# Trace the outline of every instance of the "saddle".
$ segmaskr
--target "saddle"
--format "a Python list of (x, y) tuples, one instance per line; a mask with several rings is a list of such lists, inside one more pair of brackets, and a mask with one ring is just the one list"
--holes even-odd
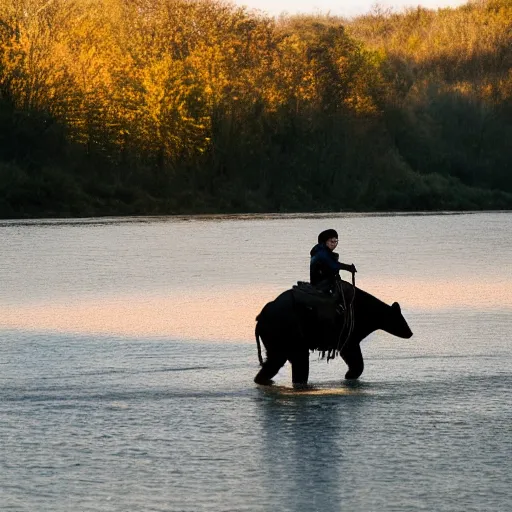
[(328, 321), (329, 322), (334, 322), (337, 314), (342, 314), (343, 310), (338, 300), (337, 296), (323, 291), (307, 282), (300, 281), (292, 287), (292, 294), (296, 303), (313, 309), (317, 312), (319, 319)]

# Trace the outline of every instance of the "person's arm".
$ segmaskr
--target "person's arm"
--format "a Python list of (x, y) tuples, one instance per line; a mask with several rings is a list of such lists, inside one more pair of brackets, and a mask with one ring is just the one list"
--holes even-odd
[(336, 262), (339, 267), (340, 270), (344, 270), (352, 273), (356, 273), (357, 272), (356, 268), (354, 264), (349, 265), (344, 263)]
[(334, 271), (343, 270), (353, 273), (357, 272), (356, 268), (355, 268), (354, 264), (349, 265), (344, 263), (339, 262), (334, 259), (325, 253), (320, 253), (319, 256), (322, 260), (330, 269)]

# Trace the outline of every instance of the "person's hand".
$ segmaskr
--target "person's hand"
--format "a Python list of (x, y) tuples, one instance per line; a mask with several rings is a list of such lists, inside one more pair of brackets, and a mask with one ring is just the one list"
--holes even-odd
[(358, 271), (357, 270), (354, 264), (351, 264), (351, 268), (350, 271), (353, 275), (354, 274)]

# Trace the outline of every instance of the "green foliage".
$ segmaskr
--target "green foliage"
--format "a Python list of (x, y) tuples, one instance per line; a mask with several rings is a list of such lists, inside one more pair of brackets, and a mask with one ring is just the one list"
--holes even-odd
[(0, 217), (260, 211), (386, 210), (511, 208), (512, 197), (512, 0), (491, 0), (469, 3), (457, 9), (410, 9), (402, 13), (378, 10), (350, 21), (327, 16), (283, 17), (277, 21), (218, 0), (29, 0), (4, 0), (0, 5)]

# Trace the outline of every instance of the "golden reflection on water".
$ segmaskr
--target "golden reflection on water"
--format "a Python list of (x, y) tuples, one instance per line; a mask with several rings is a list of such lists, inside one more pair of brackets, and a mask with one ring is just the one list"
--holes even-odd
[(275, 385), (271, 386), (258, 386), (267, 394), (279, 397), (293, 397), (316, 396), (331, 396), (346, 395), (357, 396), (368, 395), (369, 391), (364, 391), (360, 389), (352, 389), (348, 387), (340, 388), (342, 387), (322, 388), (318, 388), (312, 387), (304, 389), (297, 389), (290, 387), (279, 385)]
[(28, 330), (87, 334), (116, 335), (131, 337), (167, 337), (175, 339), (234, 341), (254, 339), (255, 318), (264, 304), (276, 296), (279, 291), (261, 288), (252, 289), (228, 289), (207, 292), (201, 291), (165, 296), (118, 296), (106, 298), (79, 300), (50, 304), (39, 304), (2, 308), (3, 313), (0, 319), (0, 328), (10, 328)]
[[(125, 336), (130, 337), (165, 337), (173, 339), (224, 341), (254, 341), (255, 318), (265, 303), (276, 297), (282, 290), (270, 285), (249, 286), (215, 288), (175, 293), (168, 296), (145, 295), (102, 297), (95, 299), (75, 299), (64, 302), (1, 306), (0, 328), (69, 333)], [(436, 280), (422, 281), (406, 279), (397, 282), (384, 279), (371, 280), (367, 282), (360, 278), (357, 285), (388, 303), (399, 301), (406, 316), (408, 311), (466, 309), (511, 311), (512, 307), (512, 282), (503, 281), (493, 282), (482, 280), (473, 280), (469, 282)]]
[(484, 279), (458, 280), (434, 279), (430, 280), (406, 279), (401, 280), (373, 279), (367, 282), (359, 281), (358, 285), (366, 291), (376, 296), (385, 302), (390, 304), (395, 301), (399, 302), (404, 310), (447, 310), (464, 308), (479, 310), (512, 310), (512, 280), (493, 281)]

